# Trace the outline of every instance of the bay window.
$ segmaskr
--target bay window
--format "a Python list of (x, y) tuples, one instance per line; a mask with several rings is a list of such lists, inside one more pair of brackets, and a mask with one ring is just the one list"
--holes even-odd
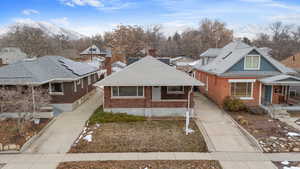
[(112, 90), (112, 97), (143, 97), (144, 95), (144, 88), (141, 86), (121, 86), (119, 87), (112, 87), (111, 92)]
[(247, 70), (259, 70), (260, 64), (260, 56), (258, 55), (249, 55), (245, 57), (244, 69)]
[(253, 94), (252, 96), (253, 88), (253, 83), (249, 82), (238, 82), (236, 83), (231, 83), (231, 96), (243, 99), (250, 98), (252, 98)]

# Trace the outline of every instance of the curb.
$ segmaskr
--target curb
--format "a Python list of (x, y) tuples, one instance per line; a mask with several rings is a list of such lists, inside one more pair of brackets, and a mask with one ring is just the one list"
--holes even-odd
[(222, 111), (228, 119), (230, 119), (239, 129), (243, 135), (247, 137), (247, 139), (254, 148), (255, 146), (255, 149), (259, 152), (263, 153), (263, 149), (260, 146), (260, 145), (254, 136), (253, 136), (245, 129), (237, 122), (224, 110), (222, 108)]

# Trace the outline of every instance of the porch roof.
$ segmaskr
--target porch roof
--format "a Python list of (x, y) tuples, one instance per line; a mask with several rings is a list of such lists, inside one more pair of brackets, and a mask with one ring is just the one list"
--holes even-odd
[(147, 56), (142, 59), (128, 66), (124, 69), (111, 75), (100, 81), (95, 84), (97, 86), (203, 86), (204, 84), (192, 77), (185, 73), (180, 71), (175, 68), (163, 63), (157, 59), (150, 56)]
[(259, 82), (260, 80), (263, 84), (270, 85), (281, 85), (296, 86), (300, 86), (300, 78), (295, 76), (287, 75), (276, 75), (278, 76), (273, 76), (260, 79)]

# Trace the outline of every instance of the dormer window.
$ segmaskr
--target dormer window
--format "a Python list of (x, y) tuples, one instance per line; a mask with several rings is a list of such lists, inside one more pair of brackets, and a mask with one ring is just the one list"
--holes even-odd
[(258, 55), (249, 55), (245, 57), (244, 69), (247, 70), (259, 70), (260, 66), (260, 56)]

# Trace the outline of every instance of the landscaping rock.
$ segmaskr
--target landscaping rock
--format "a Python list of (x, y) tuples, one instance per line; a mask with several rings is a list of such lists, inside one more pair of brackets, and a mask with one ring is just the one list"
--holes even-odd
[(8, 151), (9, 150), (9, 146), (8, 145), (4, 145), (3, 147), (3, 151)]
[(294, 149), (293, 147), (293, 151), (296, 152), (300, 152), (300, 148), (295, 147)]
[(9, 144), (8, 147), (9, 150), (16, 150), (17, 148), (16, 144)]

